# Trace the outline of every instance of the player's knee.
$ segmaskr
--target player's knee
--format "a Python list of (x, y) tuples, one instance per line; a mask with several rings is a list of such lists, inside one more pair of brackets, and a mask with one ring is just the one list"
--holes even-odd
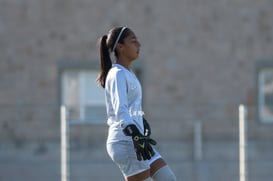
[(160, 168), (152, 177), (154, 181), (176, 181), (176, 177), (172, 171), (168, 166), (163, 166), (165, 167)]
[(148, 178), (146, 179), (142, 181), (152, 181), (152, 179), (150, 178)]

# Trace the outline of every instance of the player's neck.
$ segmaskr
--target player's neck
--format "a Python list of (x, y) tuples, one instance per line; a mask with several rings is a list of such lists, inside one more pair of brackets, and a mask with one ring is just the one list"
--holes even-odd
[(131, 62), (127, 60), (123, 59), (118, 59), (117, 62), (117, 64), (119, 64), (126, 68), (126, 69), (130, 70), (130, 66)]

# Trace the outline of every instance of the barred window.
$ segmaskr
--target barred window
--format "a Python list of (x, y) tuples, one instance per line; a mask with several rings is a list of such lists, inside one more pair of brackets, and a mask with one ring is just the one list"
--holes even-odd
[(261, 122), (268, 123), (273, 123), (273, 65), (263, 64), (262, 66), (260, 65), (258, 69), (258, 76), (257, 80), (258, 88), (258, 106), (257, 104), (258, 112), (258, 117)]
[(61, 99), (62, 105), (65, 105), (67, 110), (68, 116), (69, 121), (73, 123), (84, 123), (105, 124), (106, 122), (106, 109), (105, 104), (104, 89), (99, 86), (96, 82), (96, 79), (98, 75), (98, 70), (74, 69), (68, 69), (63, 71), (62, 70), (61, 79)]
[[(100, 86), (98, 84), (96, 81), (99, 71), (98, 63), (87, 62), (71, 62), (65, 61), (59, 63), (59, 74), (60, 96), (60, 104), (65, 106), (67, 111), (67, 119), (72, 123), (79, 124), (83, 123), (100, 124), (106, 124), (107, 116), (106, 110), (104, 89)], [(141, 77), (140, 64), (136, 62), (132, 67), (132, 68), (135, 73), (139, 78)]]

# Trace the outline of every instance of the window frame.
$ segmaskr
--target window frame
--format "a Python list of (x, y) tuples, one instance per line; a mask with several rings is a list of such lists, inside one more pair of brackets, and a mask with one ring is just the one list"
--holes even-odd
[[(62, 103), (62, 91), (63, 93), (62, 86), (62, 76), (65, 71), (70, 70), (98, 70), (100, 69), (99, 64), (99, 62), (93, 62), (89, 60), (90, 61), (60, 61), (58, 64), (58, 96), (59, 114), (61, 109)], [(131, 67), (134, 72), (141, 83), (142, 85), (142, 73), (141, 64), (138, 59), (136, 62), (133, 62)], [(82, 124), (101, 125), (106, 125), (106, 121), (102, 121), (100, 122), (98, 121), (94, 122), (79, 120), (77, 121), (70, 121), (70, 124)], [(144, 94), (142, 98), (144, 101)], [(143, 84), (142, 86), (142, 91), (143, 89)], [(61, 116), (60, 113), (59, 116)], [(107, 118), (108, 117), (104, 118), (107, 119)], [(106, 112), (106, 107), (105, 110)]]
[(258, 62), (256, 65), (256, 86), (257, 90), (256, 99), (256, 110), (257, 114), (256, 115), (257, 119), (260, 123), (267, 124), (273, 124), (273, 117), (268, 119), (264, 119), (262, 115), (262, 108), (264, 104), (262, 103), (264, 102), (262, 98), (263, 94), (264, 95), (261, 89), (261, 84), (262, 84), (261, 80), (261, 76), (260, 78), (262, 72), (267, 69), (272, 69), (273, 72), (273, 62), (271, 59), (270, 61), (266, 61)]
[[(60, 61), (58, 65), (58, 95), (59, 109), (62, 105), (62, 97), (63, 89), (62, 84), (63, 84), (62, 80), (62, 76), (64, 73), (65, 72), (70, 70), (77, 71), (91, 71), (89, 70), (99, 71), (99, 63), (90, 62), (84, 61)], [(106, 121), (107, 118), (105, 116), (105, 120), (95, 121), (94, 122), (86, 120), (87, 119), (73, 119), (69, 120), (70, 124), (84, 124), (99, 125), (103, 125), (107, 122)], [(105, 111), (106, 113), (106, 109), (105, 107)], [(82, 111), (81, 109), (80, 112)], [(60, 110), (59, 111), (60, 113)]]

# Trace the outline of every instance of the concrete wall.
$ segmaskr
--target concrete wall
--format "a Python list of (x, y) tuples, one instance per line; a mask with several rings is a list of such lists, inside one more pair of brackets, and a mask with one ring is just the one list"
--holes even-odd
[[(13, 144), (19, 149), (30, 143), (36, 142), (44, 144), (54, 142), (58, 144), (60, 135), (59, 112), (60, 97), (59, 82), (59, 65), (74, 62), (98, 63), (98, 54), (97, 39), (114, 26), (124, 25), (134, 30), (142, 44), (140, 57), (138, 61), (142, 72), (142, 76), (145, 112), (153, 128), (154, 137), (163, 142), (173, 141), (190, 143), (187, 148), (191, 148), (193, 137), (194, 121), (201, 120), (203, 124), (203, 141), (218, 141), (222, 144), (238, 140), (238, 106), (242, 103), (248, 106), (249, 132), (249, 138), (256, 146), (251, 148), (252, 157), (258, 160), (265, 150), (266, 156), (262, 160), (272, 160), (268, 150), (272, 150), (272, 146), (266, 146), (268, 141), (273, 140), (273, 126), (269, 124), (260, 124), (256, 118), (256, 64), (265, 60), (272, 61), (273, 53), (273, 2), (269, 0), (171, 0), (167, 1), (161, 0), (138, 1), (128, 0), (39, 0), (0, 0), (0, 141), (8, 145)], [(107, 133), (107, 125), (79, 125), (71, 130), (73, 138), (78, 141), (94, 143), (104, 140)], [(212, 155), (218, 151), (217, 144), (213, 145), (209, 151)], [(228, 155), (235, 152), (223, 149), (223, 155)], [(264, 178), (270, 172), (264, 172), (260, 178)], [(263, 161), (258, 169), (264, 170)], [(186, 159), (192, 164), (192, 156)]]
[[(214, 137), (233, 138), (237, 128), (237, 109), (239, 104), (244, 103), (249, 107), (251, 137), (272, 138), (272, 126), (262, 125), (257, 122), (255, 114), (256, 98), (255, 69), (256, 63), (262, 60), (272, 60), (272, 52), (273, 42), (272, 38), (273, 26), (271, 21), (272, 13), (272, 2), (268, 0), (257, 1), (241, 0), (232, 1), (228, 0), (212, 1), (149, 1), (145, 2), (131, 1), (89, 1), (85, 0), (75, 1), (71, 0), (67, 1), (31, 1), (1, 0), (0, 34), (1, 38), (1, 103), (1, 140), (7, 140), (11, 137), (28, 140), (56, 140), (59, 136), (58, 108), (59, 104), (58, 66), (59, 62), (98, 62), (97, 40), (102, 34), (106, 34), (111, 27), (117, 25), (124, 25), (132, 28), (139, 37), (142, 45), (139, 61), (143, 71), (144, 106), (148, 118), (158, 132), (168, 123), (171, 130), (169, 136), (173, 138), (188, 138), (191, 134), (192, 120), (202, 120), (205, 124), (205, 135), (210, 138)], [(29, 131), (29, 124), (34, 128)]]

